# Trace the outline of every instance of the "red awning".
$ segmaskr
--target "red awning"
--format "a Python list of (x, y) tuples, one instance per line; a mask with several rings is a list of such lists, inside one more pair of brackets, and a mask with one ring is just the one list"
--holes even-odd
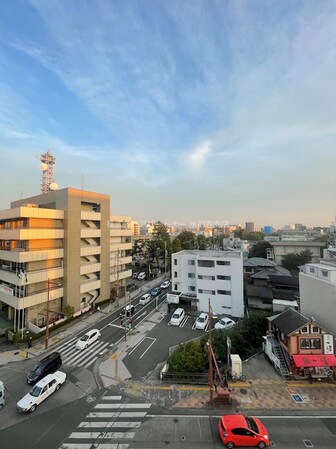
[(336, 366), (336, 359), (335, 355), (331, 354), (315, 354), (313, 355), (294, 355), (292, 356), (296, 367), (329, 367)]

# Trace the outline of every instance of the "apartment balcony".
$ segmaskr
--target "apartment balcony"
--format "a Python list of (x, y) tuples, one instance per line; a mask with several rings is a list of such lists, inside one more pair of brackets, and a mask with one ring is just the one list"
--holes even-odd
[(132, 276), (132, 271), (131, 269), (128, 269), (124, 270), (118, 272), (120, 273), (111, 273), (110, 276), (110, 283), (113, 283), (124, 279), (129, 278)]
[(94, 221), (101, 221), (101, 213), (90, 211), (81, 211), (81, 220)]
[(81, 233), (80, 235), (82, 239), (87, 238), (100, 238), (101, 236), (101, 230), (99, 229), (93, 228), (81, 228)]
[(101, 254), (101, 246), (95, 245), (97, 246), (93, 246), (89, 245), (91, 246), (82, 246), (81, 245), (80, 256), (84, 256), (97, 255)]
[(58, 267), (60, 268), (55, 268), (42, 270), (32, 271), (26, 273), (26, 277), (21, 278), (23, 279), (19, 279), (16, 272), (0, 269), (0, 280), (19, 286), (28, 285), (46, 281), (49, 279), (56, 279), (63, 278), (63, 274), (64, 272), (63, 267)]
[[(0, 301), (1, 301), (16, 309), (20, 309), (32, 307), (40, 304), (47, 303), (48, 299), (48, 290), (35, 294), (30, 295), (23, 298), (18, 298), (14, 296), (14, 289), (11, 293), (9, 288), (7, 292), (3, 291), (3, 286), (0, 285)], [(63, 287), (49, 289), (49, 301), (56, 299), (62, 298), (64, 293), (63, 292)]]
[(3, 240), (43, 240), (64, 239), (64, 229), (28, 229), (18, 228), (16, 229), (0, 229), (0, 239)]
[(132, 248), (132, 243), (130, 242), (126, 243), (126, 242), (124, 243), (111, 243), (110, 246), (110, 252), (117, 252), (118, 250), (122, 251), (123, 250), (131, 250)]
[(110, 228), (110, 236), (113, 237), (123, 236), (124, 237), (131, 237), (131, 230), (129, 229), (114, 228)]
[(99, 263), (89, 263), (82, 265), (80, 267), (80, 274), (83, 275), (93, 273), (102, 271), (101, 270), (101, 264)]
[(82, 280), (80, 286), (80, 294), (83, 294), (88, 293), (93, 290), (100, 289), (101, 287), (101, 283), (100, 279), (89, 279), (85, 281)]

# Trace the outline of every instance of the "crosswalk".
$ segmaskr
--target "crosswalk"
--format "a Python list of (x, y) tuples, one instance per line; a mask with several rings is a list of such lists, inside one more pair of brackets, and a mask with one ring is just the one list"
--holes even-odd
[(90, 449), (94, 448), (101, 449), (128, 449), (130, 444), (134, 438), (137, 430), (146, 419), (147, 412), (152, 405), (149, 403), (130, 403), (122, 402), (122, 396), (106, 396), (102, 397), (100, 402), (96, 404), (94, 410), (87, 414), (85, 420), (80, 423), (75, 431), (71, 433), (65, 442), (61, 445), (59, 449)]
[(63, 364), (67, 365), (80, 367), (87, 368), (94, 363), (97, 359), (101, 357), (113, 347), (113, 343), (105, 342), (101, 340), (98, 340), (85, 349), (81, 350), (76, 349), (76, 343), (79, 338), (74, 338), (70, 340), (55, 348), (55, 350), (61, 353), (62, 361)]

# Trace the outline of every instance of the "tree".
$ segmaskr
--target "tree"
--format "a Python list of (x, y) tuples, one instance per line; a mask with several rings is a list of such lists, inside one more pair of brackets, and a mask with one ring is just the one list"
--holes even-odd
[(246, 240), (255, 241), (259, 241), (263, 240), (263, 233), (259, 232), (251, 232), (247, 234), (245, 238)]
[(177, 237), (180, 241), (182, 250), (187, 250), (196, 249), (197, 245), (197, 239), (195, 233), (194, 233), (190, 231), (182, 231)]
[(262, 240), (253, 245), (249, 252), (248, 258), (256, 257), (267, 258), (267, 248), (272, 248), (272, 246), (269, 242)]
[(282, 257), (281, 265), (292, 273), (297, 274), (299, 270), (299, 266), (307, 263), (311, 261), (312, 257), (312, 252), (309, 250), (305, 250), (299, 253), (291, 253), (286, 255)]
[(173, 240), (172, 244), (172, 248), (174, 253), (179, 252), (182, 250), (181, 242), (179, 238), (177, 237)]
[(197, 237), (197, 245), (199, 250), (206, 250), (207, 248), (207, 239), (203, 234), (199, 234)]
[[(168, 229), (162, 222), (159, 221), (154, 224), (153, 229), (154, 227), (153, 234), (153, 239), (147, 243), (147, 247), (149, 254), (156, 262), (157, 266), (159, 265), (160, 256), (164, 260), (169, 262), (172, 251), (172, 245), (169, 234)], [(166, 249), (166, 254), (164, 253)]]
[(198, 373), (202, 372), (206, 369), (207, 361), (207, 354), (204, 353), (199, 341), (191, 341), (180, 345), (178, 349), (170, 356), (168, 360), (169, 368), (169, 372), (180, 373)]

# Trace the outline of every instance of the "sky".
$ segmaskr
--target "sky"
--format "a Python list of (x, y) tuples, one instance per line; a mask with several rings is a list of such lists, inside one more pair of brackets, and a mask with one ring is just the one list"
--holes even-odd
[(257, 226), (302, 223), (309, 226), (328, 225), (335, 220), (336, 210), (336, 31), (336, 1), (324, 0), (252, 0), (13, 0), (0, 2), (0, 210), (9, 209), (11, 201), (40, 194), (41, 174), (39, 156), (49, 149), (56, 158), (55, 177), (60, 188), (72, 187), (111, 195), (112, 214), (131, 215), (135, 220), (191, 223), (208, 220), (229, 223), (255, 222)]

